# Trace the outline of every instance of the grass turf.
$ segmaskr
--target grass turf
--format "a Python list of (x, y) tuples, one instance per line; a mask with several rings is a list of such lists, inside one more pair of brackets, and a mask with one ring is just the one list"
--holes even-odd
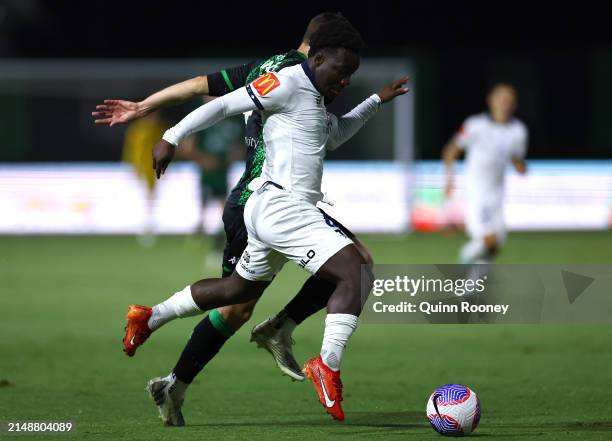
[[(611, 326), (362, 325), (352, 339), (343, 363), (346, 421), (342, 424), (331, 421), (317, 401), (312, 387), (280, 376), (269, 355), (247, 342), (251, 326), (279, 309), (297, 289), (307, 274), (289, 263), (257, 306), (252, 322), (236, 334), (198, 378), (188, 394), (184, 410), (187, 428), (163, 428), (144, 389), (147, 379), (169, 372), (198, 318), (175, 321), (156, 333), (132, 360), (127, 358), (120, 349), (127, 303), (153, 304), (203, 275), (204, 250), (192, 247), (184, 237), (164, 237), (151, 249), (140, 248), (133, 237), (0, 237), (0, 421), (27, 420), (72, 420), (77, 431), (66, 439), (103, 440), (185, 440), (364, 439), (441, 439), (427, 424), (424, 411), (427, 396), (438, 386), (452, 381), (467, 384), (480, 395), (483, 414), (476, 436), (502, 440), (611, 440), (612, 436)], [(511, 235), (499, 263), (612, 263), (612, 233), (524, 233)], [(454, 263), (463, 235), (413, 235), (405, 237), (368, 235), (363, 238), (378, 263)], [(315, 315), (296, 330), (296, 356), (302, 361), (318, 352), (323, 331), (322, 314)], [(16, 439), (50, 439), (48, 435), (22, 435)]]

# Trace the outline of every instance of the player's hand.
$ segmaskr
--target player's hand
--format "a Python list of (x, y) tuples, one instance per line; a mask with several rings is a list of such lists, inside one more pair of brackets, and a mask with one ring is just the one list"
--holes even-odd
[(91, 113), (96, 124), (108, 124), (111, 126), (121, 123), (125, 123), (144, 116), (144, 112), (140, 107), (138, 103), (129, 101), (121, 100), (105, 99), (104, 103), (96, 106), (96, 111)]
[(157, 180), (164, 174), (166, 169), (172, 160), (173, 159), (176, 147), (168, 142), (162, 139), (154, 147), (152, 153), (152, 164), (153, 168), (156, 172)]
[(525, 161), (521, 159), (513, 159), (512, 162), (516, 172), (522, 175), (525, 175), (527, 171), (527, 165)]
[(407, 93), (410, 89), (406, 88), (405, 86), (409, 79), (408, 77), (404, 77), (395, 81), (379, 90), (377, 93), (383, 103), (386, 103), (392, 100), (396, 97)]

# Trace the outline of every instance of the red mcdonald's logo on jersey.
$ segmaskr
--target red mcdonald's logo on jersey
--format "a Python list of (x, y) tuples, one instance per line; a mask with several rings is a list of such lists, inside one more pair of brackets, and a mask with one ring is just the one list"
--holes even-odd
[(264, 96), (272, 90), (280, 85), (280, 82), (276, 76), (272, 73), (267, 73), (254, 81), (253, 84), (254, 88), (256, 89), (260, 96)]

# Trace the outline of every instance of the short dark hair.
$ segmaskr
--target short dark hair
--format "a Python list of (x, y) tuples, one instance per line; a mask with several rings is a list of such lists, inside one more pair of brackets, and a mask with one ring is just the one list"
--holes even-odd
[(312, 36), (319, 28), (323, 24), (328, 22), (333, 21), (340, 17), (343, 17), (340, 12), (325, 12), (318, 14), (311, 19), (308, 24), (305, 32), (302, 38), (302, 42), (309, 44)]
[(360, 34), (345, 17), (338, 15), (333, 19), (321, 24), (315, 33), (313, 33), (310, 39), (310, 46), (309, 57), (311, 57), (321, 50), (327, 48), (342, 48), (347, 49), (358, 54), (364, 46), (364, 42)]
[(488, 89), (487, 96), (491, 95), (495, 92), (500, 88), (508, 88), (512, 90), (515, 94), (517, 94), (516, 87), (512, 84), (508, 82), (504, 81), (499, 81), (490, 85)]

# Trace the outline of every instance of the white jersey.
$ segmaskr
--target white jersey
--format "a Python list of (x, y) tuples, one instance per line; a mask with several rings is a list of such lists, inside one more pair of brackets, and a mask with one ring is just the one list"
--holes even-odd
[(465, 150), (465, 173), (468, 195), (470, 199), (501, 199), (503, 195), (505, 171), (512, 159), (523, 159), (526, 153), (528, 132), (526, 127), (522, 122), (515, 118), (504, 124), (500, 124), (494, 121), (487, 112), (478, 115), (472, 116), (465, 121), (455, 139), (458, 146)]
[[(381, 101), (379, 95), (373, 95), (339, 119), (326, 111), (323, 97), (316, 88), (312, 72), (305, 63), (286, 68), (276, 73), (267, 73), (251, 83), (197, 109), (164, 134), (163, 139), (176, 146), (189, 134), (206, 128), (227, 116), (258, 109), (263, 117), (263, 136), (266, 156), (258, 188), (254, 179), (248, 187), (255, 191), (244, 207), (244, 220), (248, 235), (248, 244), (236, 268), (238, 275), (249, 280), (272, 280), (288, 259), (293, 261), (313, 274), (332, 256), (352, 242), (333, 220), (325, 217), (314, 205), (322, 198), (321, 187), (323, 160), (327, 150), (336, 148), (355, 134), (380, 107)], [(261, 185), (265, 181), (273, 181), (276, 185)]]
[[(323, 97), (315, 86), (307, 63), (283, 69), (277, 73), (268, 73), (246, 87), (251, 98), (262, 112), (263, 120), (263, 135), (266, 148), (266, 158), (261, 176), (264, 181), (272, 181), (282, 186), (299, 199), (315, 204), (322, 199), (321, 186), (324, 159), (327, 150), (332, 150), (347, 139), (347, 135), (339, 123), (338, 118), (326, 110)], [(377, 95), (367, 99), (358, 111), (359, 119), (352, 124), (350, 136), (360, 128), (379, 107), (380, 100)]]
[(266, 157), (260, 181), (272, 181), (288, 190), (298, 199), (314, 204), (322, 200), (321, 185), (324, 158), (327, 150), (333, 150), (354, 135), (379, 108), (381, 103), (380, 97), (375, 94), (365, 100), (351, 111), (340, 118), (326, 111), (323, 97), (316, 88), (312, 73), (306, 61), (300, 65), (291, 66), (276, 73), (267, 73), (245, 86), (198, 108), (165, 133), (163, 139), (175, 145), (191, 133), (207, 128), (225, 117), (252, 110), (261, 110), (263, 118), (263, 136), (266, 149)]

